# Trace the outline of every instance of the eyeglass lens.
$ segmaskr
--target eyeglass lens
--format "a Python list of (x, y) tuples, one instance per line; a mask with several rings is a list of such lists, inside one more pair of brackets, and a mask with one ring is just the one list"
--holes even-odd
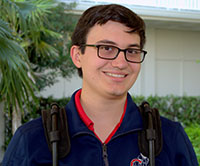
[(135, 49), (131, 48), (130, 48), (123, 50), (122, 50), (118, 48), (113, 46), (103, 45), (99, 45), (98, 49), (98, 53), (100, 58), (109, 59), (115, 59), (118, 55), (120, 51), (123, 51), (125, 54), (127, 60), (133, 62), (138, 62), (138, 63), (142, 61), (143, 60), (144, 52), (143, 52), (140, 50)]

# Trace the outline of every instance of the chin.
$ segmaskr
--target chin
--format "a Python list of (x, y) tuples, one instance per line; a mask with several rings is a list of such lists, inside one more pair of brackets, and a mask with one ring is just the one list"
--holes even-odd
[(115, 89), (117, 90), (110, 91), (109, 94), (114, 97), (123, 97), (125, 94), (126, 96), (128, 91), (124, 90)]

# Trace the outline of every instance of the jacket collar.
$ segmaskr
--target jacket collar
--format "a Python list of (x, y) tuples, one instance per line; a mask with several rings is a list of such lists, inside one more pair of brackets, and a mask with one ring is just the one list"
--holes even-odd
[[(140, 115), (139, 110), (136, 104), (133, 102), (131, 97), (129, 93), (127, 95), (127, 105), (126, 112), (120, 127), (118, 129), (114, 136), (136, 130), (138, 130), (142, 129), (142, 119)], [(72, 95), (71, 99), (65, 108), (67, 113), (68, 123), (70, 135), (73, 137), (74, 136), (77, 134), (82, 133), (88, 133), (93, 134), (93, 132), (88, 129), (88, 128), (81, 119), (77, 111), (75, 101), (75, 94), (79, 91), (77, 91)]]

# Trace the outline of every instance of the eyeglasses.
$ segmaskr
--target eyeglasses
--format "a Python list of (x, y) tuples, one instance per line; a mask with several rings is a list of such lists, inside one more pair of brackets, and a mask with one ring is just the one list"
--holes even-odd
[(146, 51), (138, 49), (133, 48), (121, 49), (115, 46), (109, 45), (97, 45), (85, 44), (81, 46), (96, 47), (97, 49), (97, 54), (99, 58), (109, 60), (114, 60), (118, 56), (121, 51), (124, 52), (125, 57), (126, 61), (133, 63), (142, 63), (144, 60), (145, 56), (147, 53)]

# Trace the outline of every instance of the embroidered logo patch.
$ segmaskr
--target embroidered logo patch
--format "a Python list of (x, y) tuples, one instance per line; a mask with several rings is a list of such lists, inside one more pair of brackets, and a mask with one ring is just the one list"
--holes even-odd
[(133, 159), (131, 162), (130, 166), (149, 166), (149, 159), (143, 155), (141, 154), (136, 158), (138, 159)]

